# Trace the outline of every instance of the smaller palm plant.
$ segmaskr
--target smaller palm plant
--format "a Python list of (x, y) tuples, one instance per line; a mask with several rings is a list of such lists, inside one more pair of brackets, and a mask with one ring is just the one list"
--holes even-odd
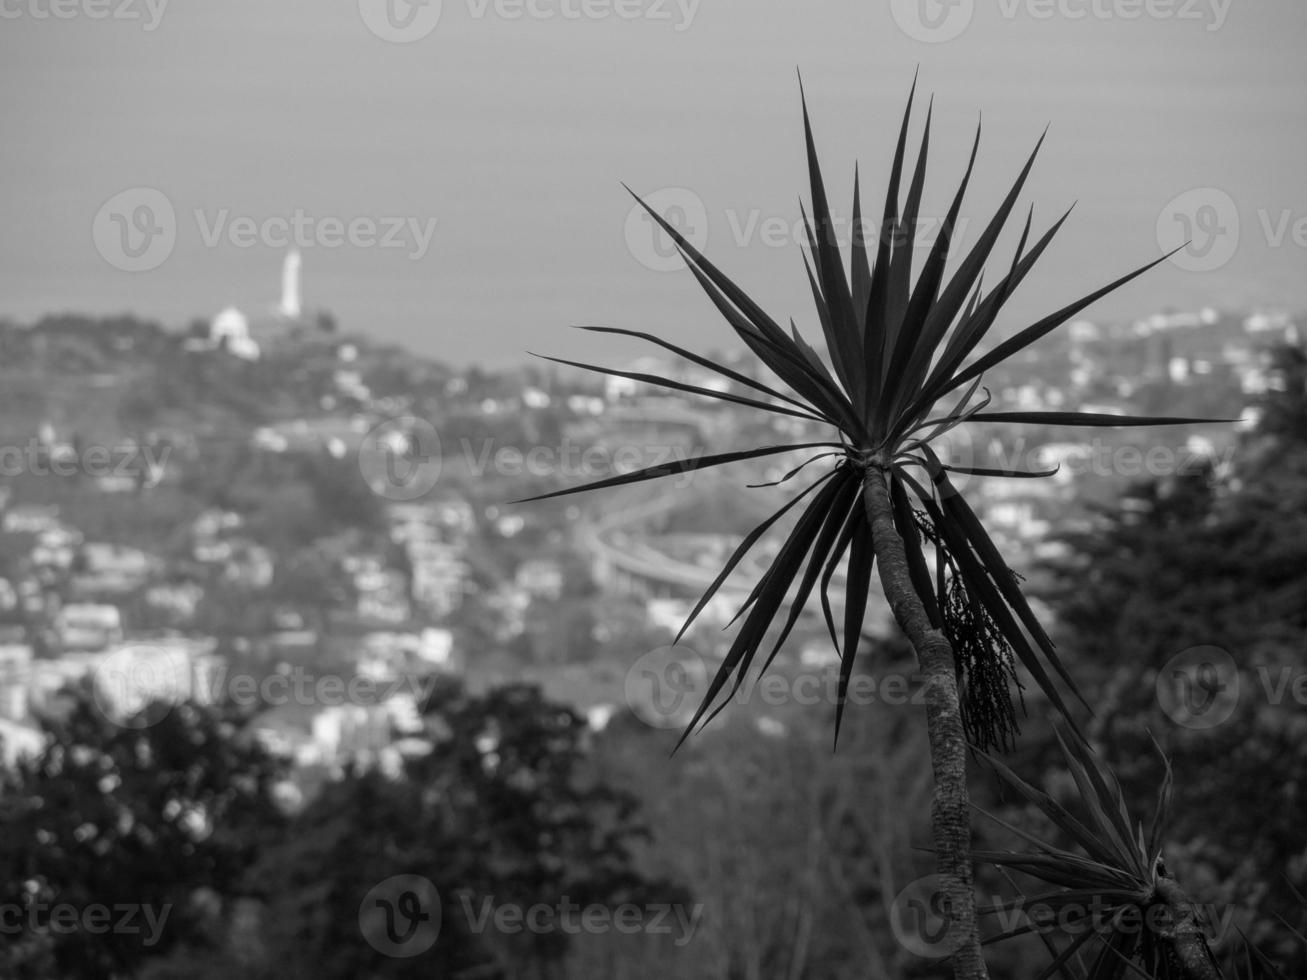
[[(1165, 774), (1147, 832), (1141, 822), (1132, 824), (1119, 783), (1111, 772), (1082, 740), (1056, 732), (1067, 768), (1074, 779), (1083, 814), (1078, 817), (1047, 794), (1029, 785), (994, 757), (986, 756), (1001, 780), (1023, 800), (1033, 805), (1083, 853), (1057, 846), (994, 815), (984, 814), (1034, 848), (1026, 852), (974, 851), (976, 859), (1025, 874), (1056, 889), (978, 908), (980, 916), (1018, 916), (1026, 921), (985, 939), (986, 945), (1037, 931), (1049, 945), (1054, 959), (1034, 980), (1045, 980), (1056, 975), (1093, 980), (1117, 980), (1137, 976), (1167, 980), (1215, 980), (1223, 976), (1208, 945), (1204, 919), (1164, 864), (1161, 846), (1172, 796), (1172, 773), (1164, 754)], [(1059, 952), (1047, 935), (1052, 930), (1073, 936)]]
[[(862, 201), (855, 174), (852, 211), (854, 234), (846, 273), (804, 100), (803, 113), (812, 213), (802, 215), (813, 261), (805, 264), (830, 364), (790, 322), (787, 331), (661, 216), (638, 199), (675, 244), (692, 274), (742, 342), (782, 384), (761, 381), (652, 335), (609, 326), (582, 329), (642, 339), (724, 378), (725, 392), (667, 378), (554, 358), (558, 363), (828, 427), (828, 439), (737, 450), (643, 469), (531, 499), (614, 487), (782, 453), (809, 451), (811, 457), (783, 478), (786, 483), (815, 462), (833, 464), (745, 537), (687, 618), (678, 642), (715, 593), (769, 529), (806, 500), (778, 553), (740, 608), (742, 623), (683, 738), (727, 705), (762, 654), (764, 672), (790, 635), (809, 600), (816, 594), (841, 661), (834, 715), (836, 738), (858, 649), (874, 567), (894, 616), (918, 654), (937, 791), (932, 813), (940, 873), (956, 916), (972, 925), (973, 940), (954, 955), (957, 976), (985, 975), (974, 933), (965, 760), (968, 740), (982, 747), (1007, 744), (1017, 728), (1010, 687), (1018, 661), (1060, 713), (1071, 717), (1054, 677), (1080, 695), (997, 548), (949, 475), (1036, 477), (1049, 474), (945, 462), (934, 446), (952, 429), (971, 422), (1125, 426), (1189, 423), (1198, 419), (1036, 411), (989, 411), (984, 374), (1167, 257), (1163, 256), (1024, 328), (974, 358), (1007, 302), (1061, 229), (1069, 211), (1032, 243), (1029, 213), (1010, 267), (989, 292), (982, 290), (983, 271), (1032, 169), (1042, 136), (1000, 206), (949, 279), (944, 274), (980, 140), (979, 125), (961, 184), (912, 282), (931, 123), (928, 112), (916, 165), (902, 196), (906, 144), (916, 86), (915, 81), (899, 131), (880, 230), (870, 243), (863, 233)], [(829, 600), (829, 586), (842, 562), (848, 569), (841, 646)], [(934, 545), (934, 569), (927, 560), (926, 540)]]

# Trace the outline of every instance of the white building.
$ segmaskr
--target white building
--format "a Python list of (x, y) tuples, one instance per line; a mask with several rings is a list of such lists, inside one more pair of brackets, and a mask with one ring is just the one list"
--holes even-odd
[(210, 340), (214, 347), (225, 347), (231, 354), (246, 360), (257, 360), (261, 354), (258, 344), (250, 335), (248, 318), (240, 310), (233, 306), (229, 306), (219, 313), (210, 324)]

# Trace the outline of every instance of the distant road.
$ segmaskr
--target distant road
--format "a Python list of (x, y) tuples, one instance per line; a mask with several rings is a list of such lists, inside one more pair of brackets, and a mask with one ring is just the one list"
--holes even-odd
[[(578, 533), (583, 544), (600, 562), (643, 580), (675, 587), (697, 595), (705, 591), (720, 572), (720, 565), (703, 566), (673, 557), (657, 550), (630, 529), (685, 506), (684, 498), (670, 493), (648, 501), (605, 514), (598, 521), (587, 521), (580, 526)], [(750, 555), (737, 568), (731, 578), (752, 584), (766, 571)], [(842, 588), (831, 588), (832, 610), (842, 610), (844, 601)], [(843, 575), (837, 574), (834, 583), (842, 583)], [(739, 585), (733, 590), (727, 584), (726, 591), (741, 591)]]

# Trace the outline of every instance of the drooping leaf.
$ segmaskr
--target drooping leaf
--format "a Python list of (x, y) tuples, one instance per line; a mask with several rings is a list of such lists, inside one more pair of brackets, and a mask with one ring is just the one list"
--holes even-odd
[(780, 486), (795, 478), (799, 473), (813, 463), (836, 456), (844, 456), (842, 452), (828, 451), (810, 457), (788, 471), (777, 480), (745, 485), (751, 489)]
[(946, 517), (933, 500), (922, 500), (934, 525), (943, 537), (968, 589), (983, 603), (986, 611), (998, 626), (1017, 657), (1030, 673), (1045, 695), (1063, 716), (1070, 718), (1070, 713), (1059, 691), (1044, 668), (1040, 658), (1031, 647), (985, 568), (975, 556), (965, 535), (957, 525)]
[(910, 502), (901, 479), (896, 478), (891, 481), (890, 490), (895, 523), (903, 542), (912, 583), (925, 608), (932, 627), (939, 629), (943, 624), (943, 619), (923, 552), (920, 532), (916, 525)]
[(834, 744), (837, 748), (847, 694), (847, 688), (856, 659), (868, 598), (868, 594), (875, 557), (870, 524), (865, 519), (854, 523), (849, 552), (848, 579), (845, 601), (844, 640), (839, 673), (834, 739)]
[(1015, 469), (944, 465), (945, 471), (969, 475), (988, 477), (1019, 478), (1048, 478), (1056, 475), (1060, 468), (1056, 466), (1053, 470), (1030, 471)]
[(1117, 415), (1105, 413), (1018, 411), (1014, 412), (981, 412), (972, 417), (972, 421), (1074, 426), (1107, 427), (1138, 427), (1158, 425), (1181, 425), (1237, 422), (1237, 419), (1217, 419), (1190, 417)]
[(788, 638), (802, 613), (839, 534), (846, 520), (850, 506), (856, 506), (861, 481), (851, 467), (846, 466), (836, 478), (841, 481), (840, 489), (832, 493), (829, 509), (822, 523), (802, 578), (791, 602), (790, 612), (761, 670), (766, 671)]
[(833, 472), (823, 476), (803, 491), (792, 498), (765, 520), (750, 531), (733, 552), (715, 579), (700, 597), (675, 638), (674, 645), (679, 643), (691, 625), (746, 555), (768, 529), (810, 493), (825, 481), (833, 476)]
[[(1091, 708), (1058, 655), (1055, 646), (1031, 609), (1015, 578), (979, 519), (965, 499), (948, 478), (945, 469), (928, 446), (923, 451), (942, 506), (959, 530), (962, 536), (976, 551), (986, 572), (1001, 596), (1001, 601), (1011, 607), (1022, 625), (1034, 639), (1045, 661), (1052, 666), (1070, 690), (1092, 714)], [(1074, 724), (1067, 712), (1062, 715)]]
[[(833, 495), (840, 491), (841, 483), (830, 479), (817, 493), (797, 523), (771, 565), (750, 611), (707, 690), (701, 703), (676, 745), (677, 750), (701, 721), (707, 723), (728, 704), (743, 684), (753, 660), (768, 628), (777, 614), (795, 577), (814, 541), (818, 528), (828, 513)], [(709, 715), (710, 707), (733, 675), (735, 679), (728, 696)]]
[(839, 654), (841, 647), (837, 634), (829, 598), (829, 587), (834, 575), (850, 544), (858, 524), (866, 520), (864, 508), (855, 505), (848, 514), (827, 560), (820, 582), (820, 600), (825, 620), (834, 649)]

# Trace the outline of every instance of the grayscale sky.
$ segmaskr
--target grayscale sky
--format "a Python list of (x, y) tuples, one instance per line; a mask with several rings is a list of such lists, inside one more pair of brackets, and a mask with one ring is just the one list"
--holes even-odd
[[(925, 214), (941, 213), (960, 176), (978, 112), (985, 113), (980, 157), (964, 222), (990, 213), (1047, 122), (1052, 130), (1025, 195), (1040, 229), (1078, 199), (1072, 219), (1011, 308), (1005, 329), (1068, 301), (1191, 236), (1191, 250), (1090, 311), (1105, 320), (1171, 307), (1307, 307), (1307, 5), (1301, 0), (576, 0), (449, 0), (424, 7), (380, 0), (0, 0), (0, 170), (0, 315), (28, 320), (50, 311), (133, 312), (179, 326), (234, 303), (253, 315), (276, 303), (286, 234), (302, 240), (305, 305), (330, 309), (344, 326), (460, 363), (510, 364), (530, 349), (576, 357), (597, 343), (565, 328), (579, 322), (652, 329), (706, 350), (731, 341), (687, 271), (663, 271), (664, 253), (618, 183), (662, 195), (667, 207), (707, 242), (707, 252), (779, 315), (814, 329), (793, 227), (805, 182), (796, 67), (801, 69), (835, 206), (847, 215), (856, 157), (873, 211), (879, 211), (897, 122), (915, 67), (936, 104)], [(602, 355), (617, 362), (632, 346), (604, 340)], [(153, 254), (135, 237), (153, 231)]]

